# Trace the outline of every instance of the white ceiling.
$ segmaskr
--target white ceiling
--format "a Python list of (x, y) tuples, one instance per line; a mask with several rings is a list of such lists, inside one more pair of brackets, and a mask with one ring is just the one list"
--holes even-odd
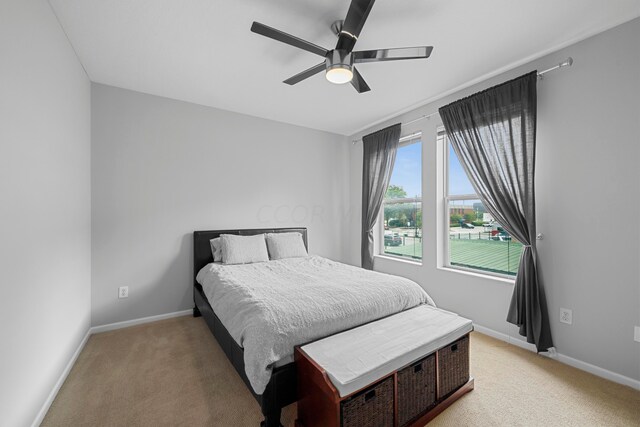
[(363, 64), (357, 67), (373, 90), (360, 95), (349, 85), (332, 85), (320, 74), (291, 87), (281, 81), (319, 62), (322, 58), (250, 32), (251, 23), (255, 20), (328, 48), (335, 47), (336, 38), (330, 30), (330, 23), (346, 15), (350, 0), (49, 0), (91, 80), (100, 83), (346, 135), (350, 135), (381, 119), (439, 96), (474, 79), (509, 68), (639, 16), (640, 0), (377, 0), (356, 46), (356, 50), (423, 45), (435, 46), (431, 58), (424, 60)]

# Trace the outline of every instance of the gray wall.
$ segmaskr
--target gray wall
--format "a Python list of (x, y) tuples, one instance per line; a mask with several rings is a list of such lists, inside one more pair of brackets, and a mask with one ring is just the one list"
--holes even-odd
[(90, 325), (90, 83), (49, 6), (45, 0), (11, 0), (0, 2), (0, 238), (0, 268), (2, 275), (0, 306), (0, 424), (8, 426), (31, 426)]
[[(248, 228), (308, 226), (310, 252), (335, 259), (342, 258), (342, 208), (346, 205), (348, 149), (345, 137), (262, 119), (102, 85), (94, 84), (92, 90), (92, 325), (99, 325), (192, 308), (192, 231), (202, 229)], [(129, 298), (118, 300), (117, 293), (118, 286), (129, 286)]]
[[(554, 340), (559, 353), (635, 379), (640, 379), (640, 344), (633, 341), (633, 327), (640, 324), (640, 125), (640, 19), (628, 23), (487, 81), (368, 129), (364, 134), (398, 121), (406, 122), (423, 114), (435, 112), (442, 105), (534, 69), (542, 70), (571, 56), (575, 59), (574, 67), (553, 72), (538, 83), (537, 209), (538, 229), (546, 236), (539, 244), (541, 273), (547, 292)], [(456, 311), (493, 330), (519, 338), (516, 328), (505, 321), (513, 288), (513, 284), (437, 269), (436, 216), (440, 205), (437, 199), (436, 128), (442, 124), (439, 115), (404, 128), (403, 135), (420, 129), (423, 133), (424, 263), (420, 266), (377, 258), (375, 265), (376, 270), (408, 276), (424, 286), (440, 306)], [(351, 148), (350, 185), (352, 214), (347, 262), (359, 265), (359, 223), (361, 180), (362, 143)], [(559, 323), (559, 307), (573, 309), (573, 326)]]

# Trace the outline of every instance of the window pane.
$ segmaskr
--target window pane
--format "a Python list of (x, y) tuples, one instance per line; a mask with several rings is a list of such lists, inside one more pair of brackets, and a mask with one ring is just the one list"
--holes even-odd
[(413, 202), (397, 203), (385, 203), (384, 208), (384, 220), (385, 224), (384, 233), (384, 253), (399, 256), (403, 256), (415, 259), (422, 259), (422, 204), (420, 199), (413, 199)]
[(451, 200), (448, 207), (449, 215), (449, 259), (450, 265), (511, 275), (515, 275), (519, 266), (522, 244), (510, 236), (486, 211), (480, 200)]
[(386, 198), (421, 197), (422, 183), (422, 145), (420, 141), (398, 148), (389, 187), (387, 191)]
[(416, 259), (422, 259), (422, 144), (420, 140), (398, 148), (389, 187), (386, 194), (383, 207), (384, 223), (384, 253)]
[(466, 195), (475, 194), (475, 191), (462, 167), (458, 158), (450, 143), (446, 143), (449, 151), (449, 162), (448, 169), (449, 173), (448, 180), (448, 195)]

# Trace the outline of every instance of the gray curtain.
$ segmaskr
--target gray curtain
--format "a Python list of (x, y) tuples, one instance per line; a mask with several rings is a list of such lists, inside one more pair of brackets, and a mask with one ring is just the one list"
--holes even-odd
[(401, 129), (401, 125), (399, 123), (363, 137), (363, 169), (362, 202), (361, 264), (363, 268), (373, 270), (374, 243), (373, 238), (373, 228), (378, 217), (383, 200), (389, 184), (397, 151)]
[(553, 346), (544, 290), (540, 282), (537, 269), (535, 199), (534, 183), (537, 103), (536, 94), (537, 71), (518, 78), (442, 107), (439, 111), (444, 123), (447, 135), (465, 171), (486, 209), (504, 229), (524, 245), (507, 320), (520, 327), (520, 334), (526, 337), (528, 342), (535, 344), (538, 351), (545, 351)]

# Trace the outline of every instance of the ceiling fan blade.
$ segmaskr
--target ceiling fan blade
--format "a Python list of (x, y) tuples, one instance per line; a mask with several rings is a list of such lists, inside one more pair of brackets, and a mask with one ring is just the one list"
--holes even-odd
[(358, 71), (354, 68), (353, 69), (353, 77), (351, 81), (351, 82), (354, 87), (358, 92), (358, 93), (362, 93), (367, 92), (371, 90), (370, 88)]
[(293, 85), (318, 73), (325, 70), (326, 66), (325, 62), (316, 65), (302, 72), (295, 75), (284, 81), (285, 84)]
[(328, 54), (328, 50), (314, 44), (289, 34), (283, 32), (263, 24), (254, 21), (251, 27), (252, 32), (256, 33), (293, 46), (324, 57)]
[(376, 0), (352, 0), (352, 1), (339, 36), (336, 49), (345, 50), (351, 52), (357, 40), (375, 1)]
[(353, 59), (354, 63), (378, 62), (383, 61), (403, 60), (428, 58), (433, 50), (433, 46), (421, 46), (417, 47), (398, 48), (371, 50), (353, 52)]

